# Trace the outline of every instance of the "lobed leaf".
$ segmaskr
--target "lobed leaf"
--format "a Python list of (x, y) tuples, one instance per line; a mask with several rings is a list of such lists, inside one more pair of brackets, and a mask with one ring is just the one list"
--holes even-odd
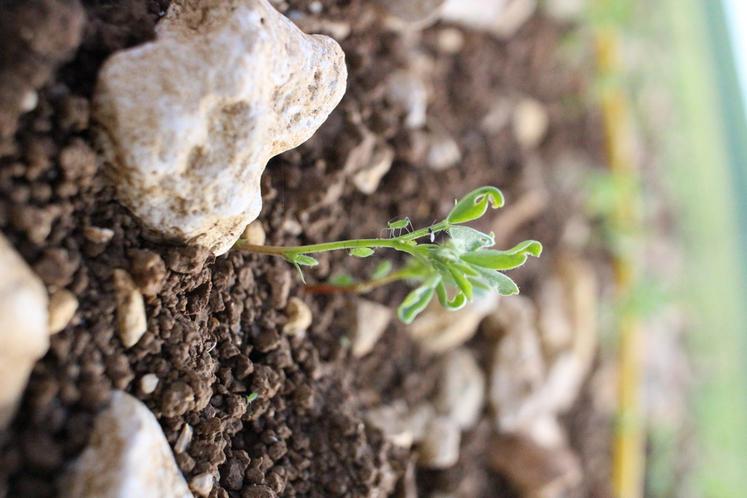
[(492, 289), (497, 292), (502, 296), (509, 296), (519, 294), (519, 288), (513, 280), (504, 274), (496, 271), (485, 269), (480, 269), (482, 280)]
[(452, 245), (459, 253), (472, 252), (487, 247), (492, 247), (495, 243), (493, 234), (486, 234), (470, 227), (464, 226), (451, 226), (448, 230), (451, 239)]
[(435, 274), (426, 280), (423, 284), (412, 291), (407, 295), (398, 308), (397, 313), (400, 320), (406, 324), (410, 324), (428, 305), (434, 296), (434, 289), (440, 283), (441, 279), (440, 275)]
[(529, 256), (539, 257), (542, 251), (542, 246), (538, 241), (529, 240), (521, 243), (509, 250), (503, 250), (484, 249), (467, 253), (461, 255), (461, 259), (467, 263), (477, 266), (494, 270), (510, 270), (521, 266), (525, 263)]
[(459, 310), (467, 304), (468, 300), (462, 291), (457, 292), (453, 298), (449, 299), (446, 288), (443, 282), (440, 282), (436, 288), (436, 292), (440, 303), (445, 309), (452, 311)]
[(489, 186), (485, 186), (474, 190), (463, 198), (456, 204), (447, 217), (447, 221), (452, 224), (459, 224), (464, 223), (478, 219), (484, 215), (487, 210), (489, 205), (495, 209), (502, 207), (504, 203), (504, 198), (500, 190), (495, 187)]

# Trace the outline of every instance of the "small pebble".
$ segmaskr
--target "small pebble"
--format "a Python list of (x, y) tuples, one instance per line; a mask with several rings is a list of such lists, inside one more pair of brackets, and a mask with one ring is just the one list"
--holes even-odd
[(189, 483), (189, 488), (195, 493), (200, 496), (207, 497), (212, 490), (214, 483), (214, 479), (211, 473), (205, 473), (199, 474), (192, 478)]
[(193, 429), (190, 424), (185, 423), (183, 426), (181, 431), (174, 446), (174, 452), (178, 454), (183, 453), (187, 450), (191, 442), (193, 435)]
[(290, 335), (299, 335), (305, 333), (309, 326), (311, 325), (313, 317), (311, 311), (306, 303), (297, 297), (291, 297), (288, 302), (286, 309), (286, 313), (288, 314), (288, 320), (283, 329), (283, 333)]
[(59, 289), (50, 298), (48, 308), (48, 324), (50, 334), (54, 334), (63, 330), (74, 316), (78, 306), (78, 300), (72, 293), (64, 289)]
[(439, 49), (443, 52), (449, 54), (455, 54), (462, 50), (464, 43), (464, 37), (461, 31), (455, 28), (446, 28), (439, 31), (437, 39)]
[(120, 338), (124, 346), (128, 349), (136, 344), (140, 339), (147, 329), (147, 321), (143, 297), (130, 276), (127, 272), (121, 269), (115, 269), (113, 273), (115, 291), (116, 289), (118, 327)]
[(102, 244), (106, 244), (112, 239), (114, 234), (113, 230), (107, 228), (103, 228), (92, 226), (88, 226), (83, 229), (83, 234), (85, 238), (91, 242)]
[(546, 109), (543, 104), (535, 99), (529, 98), (525, 98), (518, 103), (513, 113), (513, 130), (517, 141), (524, 149), (531, 149), (537, 147), (543, 140), (547, 132), (549, 125), (549, 117)]
[(150, 394), (154, 392), (157, 387), (159, 382), (159, 378), (153, 373), (150, 373), (143, 376), (140, 381), (140, 389), (142, 393), (146, 394)]
[(247, 226), (242, 234), (241, 238), (249, 244), (254, 245), (264, 245), (266, 240), (266, 236), (264, 228), (261, 222), (257, 221), (254, 221)]

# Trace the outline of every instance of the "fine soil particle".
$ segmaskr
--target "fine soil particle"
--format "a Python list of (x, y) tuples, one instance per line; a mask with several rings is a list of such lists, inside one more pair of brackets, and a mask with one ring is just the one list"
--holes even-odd
[[(236, 253), (217, 258), (205, 250), (157, 244), (146, 238), (138, 222), (116, 202), (100, 171), (92, 137), (89, 108), (97, 71), (108, 54), (151, 40), (155, 23), (168, 7), (168, 0), (96, 1), (36, 0), (10, 2), (0, 7), (0, 45), (13, 48), (0, 57), (0, 228), (51, 290), (66, 288), (77, 296), (80, 305), (72, 324), (51, 338), (49, 353), (35, 366), (16, 420), (0, 438), (0, 496), (55, 497), (62, 469), (85, 448), (95, 414), (106, 404), (113, 389), (123, 389), (142, 399), (156, 415), (173, 447), (189, 423), (194, 435), (175, 459), (187, 478), (207, 472), (221, 475), (210, 496), (216, 498), (387, 496), (404, 473), (411, 455), (385, 441), (380, 432), (363, 422), (362, 409), (391, 399), (422, 400), (432, 391), (436, 377), (433, 363), (395, 323), (363, 361), (352, 360), (347, 340), (353, 297), (306, 295), (292, 267), (268, 257)], [(416, 133), (403, 127), (404, 111), (386, 100), (383, 90), (388, 74), (406, 64), (412, 54), (399, 36), (383, 30), (363, 0), (325, 0), (322, 15), (351, 23), (351, 35), (342, 41), (350, 73), (348, 93), (339, 107), (309, 143), (272, 160), (264, 177), (262, 218), (270, 244), (294, 244), (378, 234), (389, 218), (408, 214), (417, 226), (445, 215), (454, 199), (480, 184), (500, 185), (512, 201), (524, 192), (530, 162), (549, 178), (558, 177), (553, 159), (564, 151), (583, 151), (593, 157), (600, 151), (599, 119), (584, 109), (569, 112), (567, 102), (582, 93), (583, 79), (577, 69), (565, 68), (555, 52), (563, 30), (538, 15), (509, 43), (468, 32), (460, 56), (438, 52), (439, 25), (424, 32), (421, 50), (434, 60), (429, 120), (448, 131), (461, 146), (463, 159), (457, 167), (437, 172), (426, 168)], [(531, 95), (546, 104), (551, 122), (549, 134), (537, 151), (522, 150), (507, 129), (488, 137), (478, 123), (499, 96)], [(484, 423), (466, 438), (457, 471), (419, 474), (423, 490), (474, 489), (477, 496), (515, 496), (505, 479), (487, 470), (482, 460)], [(395, 149), (395, 163), (373, 196), (358, 193), (342, 167), (362, 124)], [(116, 302), (111, 272), (119, 267), (129, 272), (146, 299), (148, 328), (137, 344), (126, 351), (116, 332)], [(541, 239), (550, 254), (562, 238), (561, 228), (573, 205), (548, 183), (551, 209), (510, 236)], [(283, 335), (289, 296), (302, 296), (315, 318), (305, 337)], [(325, 254), (305, 278), (324, 280), (340, 268), (359, 270), (371, 262), (350, 262), (341, 254)], [(548, 263), (539, 260), (515, 275), (528, 295)], [(403, 285), (372, 293), (371, 298), (392, 306), (407, 292)], [(29, 89), (36, 91), (35, 109), (24, 114), (4, 102), (19, 102)], [(286, 2), (285, 11), (306, 10), (306, 1)], [(155, 389), (141, 389), (141, 379), (158, 377)], [(30, 32), (41, 44), (25, 43), (21, 34)]]

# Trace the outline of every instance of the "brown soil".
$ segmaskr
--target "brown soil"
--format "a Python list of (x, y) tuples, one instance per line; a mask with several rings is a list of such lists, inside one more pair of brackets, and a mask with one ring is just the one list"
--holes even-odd
[[(186, 422), (194, 428), (193, 441), (176, 460), (186, 476), (219, 469), (221, 478), (211, 497), (367, 496), (392, 490), (407, 468), (410, 455), (387, 444), (379, 432), (363, 422), (361, 409), (387, 399), (421, 400), (432, 390), (435, 377), (430, 359), (394, 324), (368, 358), (354, 362), (345, 339), (350, 323), (351, 297), (305, 295), (295, 271), (282, 261), (239, 253), (217, 258), (204, 251), (154, 243), (145, 238), (137, 221), (114, 200), (102, 177), (89, 130), (89, 103), (98, 67), (110, 53), (148, 40), (169, 0), (87, 1), (63, 0), (17, 0), (0, 6), (0, 201), (0, 228), (50, 289), (65, 287), (77, 295), (81, 306), (70, 326), (52, 338), (49, 353), (36, 365), (16, 420), (0, 440), (0, 496), (53, 497), (64, 465), (76, 457), (87, 442), (94, 414), (106, 403), (112, 389), (128, 390), (152, 408), (172, 445)], [(594, 113), (568, 104), (583, 92), (584, 76), (565, 66), (556, 51), (564, 29), (538, 15), (508, 44), (477, 33), (467, 33), (460, 57), (440, 53), (436, 39), (440, 27), (430, 28), (423, 37), (423, 50), (436, 61), (428, 120), (448, 130), (463, 148), (461, 165), (439, 173), (426, 168), (414, 134), (402, 127), (403, 111), (387, 102), (382, 89), (385, 77), (410, 57), (399, 36), (383, 31), (362, 0), (325, 0), (324, 16), (351, 22), (352, 34), (342, 42), (351, 76), (344, 101), (310, 142), (271, 161), (263, 181), (264, 208), (261, 216), (270, 242), (292, 244), (376, 234), (391, 217), (408, 214), (417, 226), (445, 214), (454, 198), (481, 184), (501, 185), (511, 202), (523, 193), (529, 163), (536, 163), (547, 178), (560, 178), (553, 157), (580, 150), (594, 158), (600, 151), (599, 121)], [(549, 134), (537, 152), (522, 151), (508, 129), (487, 137), (478, 124), (496, 97), (525, 94), (545, 103), (552, 119)], [(468, 478), (475, 496), (515, 496), (508, 483), (484, 465), (485, 423), (467, 438), (457, 470), (417, 474), (423, 491), (457, 489)], [(396, 148), (396, 162), (373, 197), (357, 193), (341, 168), (355, 139), (357, 119)], [(147, 293), (148, 332), (136, 346), (125, 352), (116, 334), (112, 270), (126, 268)], [(548, 256), (515, 274), (528, 295), (551, 259), (573, 205), (550, 182), (552, 209), (511, 236), (543, 240)], [(306, 339), (289, 338), (281, 333), (286, 302), (292, 294), (304, 297), (315, 317)], [(326, 255), (307, 278), (321, 280), (349, 264), (342, 255)], [(38, 105), (16, 123), (16, 104), (30, 89), (38, 89)], [(391, 305), (403, 296), (405, 286), (375, 292), (372, 298)], [(141, 376), (153, 372), (161, 379), (155, 392), (146, 396), (138, 389)], [(110, 228), (115, 234), (107, 244), (93, 240), (86, 227)], [(295, 0), (288, 9), (305, 9), (306, 2)], [(245, 398), (254, 391), (259, 396), (249, 404)], [(59, 15), (74, 19), (59, 26)]]

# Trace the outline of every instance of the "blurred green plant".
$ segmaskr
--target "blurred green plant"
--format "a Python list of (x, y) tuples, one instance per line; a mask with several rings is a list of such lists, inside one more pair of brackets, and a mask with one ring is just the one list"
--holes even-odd
[(403, 280), (414, 283), (416, 287), (404, 298), (397, 310), (398, 317), (405, 323), (411, 323), (436, 296), (442, 306), (449, 310), (459, 310), (480, 293), (493, 292), (506, 296), (518, 294), (518, 285), (502, 272), (522, 266), (530, 256), (539, 257), (543, 246), (535, 240), (524, 241), (509, 250), (498, 250), (491, 248), (495, 245), (494, 235), (481, 232), (464, 224), (479, 219), (491, 208), (496, 209), (503, 206), (504, 198), (500, 190), (491, 186), (484, 186), (473, 191), (456, 203), (446, 218), (421, 229), (409, 231), (411, 226), (409, 217), (391, 221), (386, 225), (390, 236), (386, 238), (358, 239), (291, 247), (251, 245), (240, 239), (233, 249), (281, 257), (298, 268), (317, 266), (319, 261), (310, 255), (344, 249), (351, 256), (361, 258), (371, 257), (379, 249), (391, 249), (407, 254), (407, 261), (401, 269), (392, 272), (392, 264), (386, 260), (377, 266), (370, 280), (358, 282), (348, 276), (340, 276), (315, 288), (330, 291), (336, 290), (362, 293), (393, 282)]

